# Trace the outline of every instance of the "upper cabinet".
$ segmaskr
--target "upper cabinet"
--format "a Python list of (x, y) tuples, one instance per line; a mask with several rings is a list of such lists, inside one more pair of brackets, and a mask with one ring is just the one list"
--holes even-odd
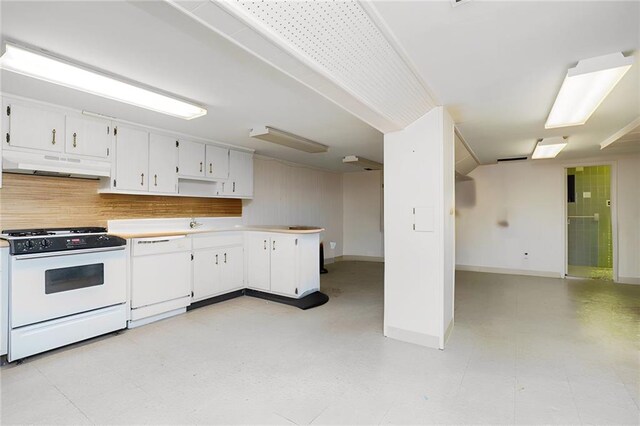
[(242, 198), (249, 198), (253, 197), (253, 154), (246, 152), (230, 150), (229, 155), (229, 177), (227, 181), (223, 183), (221, 195)]
[(93, 157), (97, 157), (104, 158), (108, 157), (111, 144), (112, 136), (111, 121), (77, 115), (66, 115), (66, 126), (65, 149), (67, 153)]
[(179, 159), (179, 169), (178, 173), (180, 176), (196, 178), (205, 176), (204, 166), (205, 164), (205, 143), (194, 142), (185, 140), (180, 140), (178, 143), (179, 147), (178, 151)]
[(149, 191), (158, 193), (175, 193), (177, 190), (178, 150), (175, 139), (167, 136), (154, 134), (150, 134), (149, 147)]
[(8, 132), (5, 136), (7, 144), (12, 147), (29, 148), (40, 150), (60, 153), (64, 151), (65, 145), (65, 117), (64, 113), (36, 107), (29, 107), (18, 104), (9, 104), (7, 107), (7, 114), (9, 117), (9, 125)]
[(149, 187), (149, 163), (149, 134), (144, 131), (123, 126), (118, 126), (116, 132), (116, 152), (115, 175), (113, 182), (113, 187), (119, 190), (132, 191), (147, 191)]
[(227, 179), (229, 176), (229, 149), (206, 144), (205, 162), (206, 168), (205, 166), (206, 177), (214, 179)]

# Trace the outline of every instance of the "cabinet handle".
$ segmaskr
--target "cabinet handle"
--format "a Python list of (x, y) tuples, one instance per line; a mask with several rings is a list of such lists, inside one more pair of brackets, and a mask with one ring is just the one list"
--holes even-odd
[(274, 250), (275, 252), (276, 248), (276, 242), (275, 239), (272, 243), (272, 250)]
[(227, 261), (227, 253), (224, 253), (224, 262), (226, 265)]
[(236, 184), (237, 183), (233, 182), (233, 185), (232, 192), (236, 193), (235, 192)]
[(141, 176), (141, 186), (145, 185), (144, 184), (144, 173), (142, 173)]
[(56, 129), (52, 129), (52, 144), (55, 145), (56, 141)]
[(155, 174), (154, 177), (154, 186), (157, 186), (157, 174)]
[(209, 172), (211, 175), (212, 171), (212, 163), (210, 163), (209, 166)]
[(267, 240), (264, 240), (264, 250), (268, 249), (267, 248), (266, 246), (267, 244)]
[(216, 254), (215, 257), (215, 264), (218, 265), (218, 254)]
[(77, 133), (74, 132), (73, 135), (73, 146), (74, 148), (77, 147)]
[(203, 170), (203, 162), (198, 163), (200, 164), (200, 170), (198, 171), (202, 172)]

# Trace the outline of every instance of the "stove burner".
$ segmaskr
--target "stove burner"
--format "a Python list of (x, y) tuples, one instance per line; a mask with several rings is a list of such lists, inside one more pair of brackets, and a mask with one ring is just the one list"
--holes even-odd
[(106, 233), (106, 228), (100, 227), (78, 227), (76, 228), (61, 228), (39, 229), (30, 229), (8, 230), (1, 231), (2, 233), (9, 237), (29, 237), (53, 235), (76, 234), (87, 234)]
[(41, 230), (21, 230), (9, 231), (5, 231), (8, 236), (13, 237), (37, 236), (52, 235), (54, 235), (54, 233), (43, 229)]

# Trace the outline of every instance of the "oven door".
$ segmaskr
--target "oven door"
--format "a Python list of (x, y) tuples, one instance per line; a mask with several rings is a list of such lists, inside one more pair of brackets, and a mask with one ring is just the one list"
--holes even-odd
[(125, 246), (120, 247), (91, 249), (73, 251), (10, 256), (10, 309), (11, 329), (31, 324), (126, 302), (126, 263)]

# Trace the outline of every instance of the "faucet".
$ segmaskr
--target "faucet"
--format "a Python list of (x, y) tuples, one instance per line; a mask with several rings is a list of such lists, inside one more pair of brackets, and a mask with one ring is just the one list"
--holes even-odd
[(203, 224), (198, 222), (194, 219), (196, 218), (191, 218), (189, 225), (190, 228), (193, 229), (197, 227), (202, 225)]

